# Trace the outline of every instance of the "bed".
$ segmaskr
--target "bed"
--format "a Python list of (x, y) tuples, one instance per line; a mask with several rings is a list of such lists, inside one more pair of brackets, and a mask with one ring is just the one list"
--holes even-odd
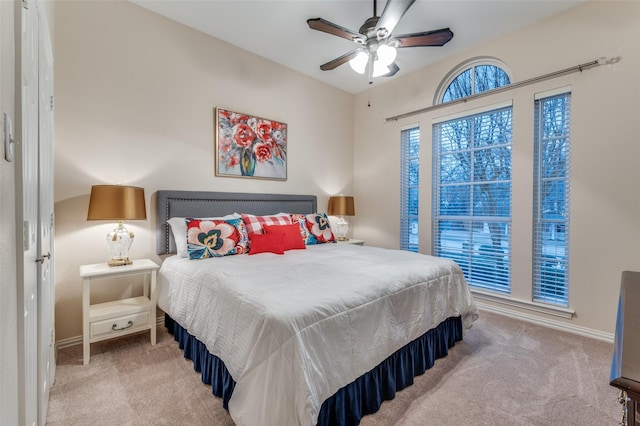
[(396, 391), (412, 384), (414, 377), (425, 372), (459, 340), (477, 317), (477, 310), (461, 271), (455, 262), (415, 253), (364, 246), (329, 243), (307, 245), (304, 250), (287, 250), (284, 255), (267, 252), (255, 256), (243, 254), (196, 260), (174, 254), (180, 251), (167, 220), (178, 217), (217, 218), (240, 212), (256, 215), (273, 215), (281, 212), (311, 215), (318, 211), (316, 197), (303, 195), (251, 194), (181, 191), (157, 191), (157, 250), (159, 255), (170, 255), (163, 260), (158, 279), (158, 305), (165, 313), (165, 323), (181, 348), (216, 396), (220, 397), (236, 425), (356, 425), (365, 414), (376, 412), (384, 400), (393, 399)]

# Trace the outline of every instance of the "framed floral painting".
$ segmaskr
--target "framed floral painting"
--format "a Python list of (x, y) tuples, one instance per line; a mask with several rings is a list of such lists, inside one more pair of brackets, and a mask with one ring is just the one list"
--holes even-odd
[(217, 107), (214, 112), (215, 124), (215, 176), (248, 177), (267, 179), (287, 180), (287, 124), (272, 120), (240, 113)]

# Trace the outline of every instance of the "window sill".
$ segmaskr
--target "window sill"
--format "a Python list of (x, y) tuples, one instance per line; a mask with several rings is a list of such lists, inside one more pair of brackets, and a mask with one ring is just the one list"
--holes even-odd
[(472, 288), (471, 291), (476, 300), (503, 304), (508, 306), (545, 314), (560, 317), (566, 319), (572, 319), (576, 312), (572, 309), (565, 308), (528, 301), (520, 300), (498, 294)]

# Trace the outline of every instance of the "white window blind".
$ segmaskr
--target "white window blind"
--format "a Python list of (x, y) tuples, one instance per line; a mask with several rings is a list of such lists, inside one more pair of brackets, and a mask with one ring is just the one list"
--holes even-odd
[(419, 178), (420, 130), (418, 126), (401, 131), (401, 202), (400, 245), (400, 249), (418, 252), (418, 232), (419, 218), (418, 214), (419, 188)]
[(569, 237), (569, 207), (570, 137), (570, 93), (565, 93), (535, 100), (535, 111), (534, 140), (535, 148), (534, 171), (533, 276), (533, 301), (553, 304), (568, 307)]
[(512, 107), (503, 107), (433, 124), (433, 181), (432, 224), (433, 228), (432, 251), (435, 255), (453, 259), (461, 266), (470, 285), (500, 292), (510, 293), (510, 275), (511, 179)]

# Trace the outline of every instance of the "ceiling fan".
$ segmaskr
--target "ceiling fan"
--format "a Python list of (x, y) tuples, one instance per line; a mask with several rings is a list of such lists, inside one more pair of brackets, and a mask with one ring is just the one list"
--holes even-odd
[(377, 17), (376, 8), (376, 0), (373, 0), (373, 17), (367, 19), (357, 32), (348, 29), (321, 18), (308, 19), (307, 23), (311, 29), (327, 33), (353, 41), (358, 45), (355, 49), (320, 66), (321, 70), (325, 71), (332, 70), (348, 61), (355, 71), (361, 74), (368, 70), (369, 84), (373, 83), (373, 78), (381, 76), (389, 77), (394, 75), (400, 70), (395, 61), (397, 48), (428, 46), (442, 46), (452, 39), (454, 33), (448, 28), (411, 34), (397, 35), (391, 35), (394, 29), (402, 17), (416, 0), (388, 0), (381, 16)]

